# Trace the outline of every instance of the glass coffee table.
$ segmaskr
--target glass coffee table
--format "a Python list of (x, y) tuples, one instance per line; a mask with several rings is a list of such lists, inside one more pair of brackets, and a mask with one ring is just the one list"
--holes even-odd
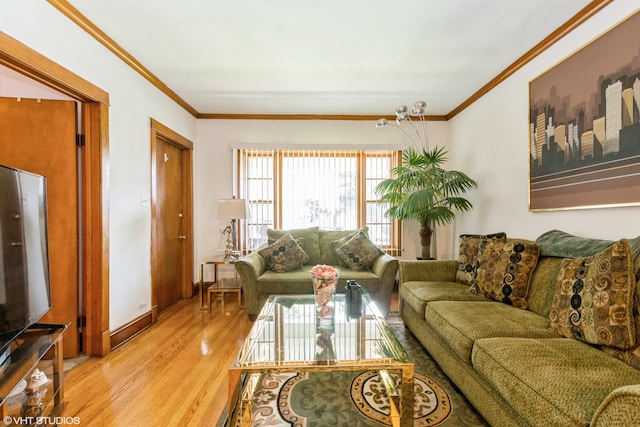
[[(228, 426), (251, 425), (251, 405), (252, 395), (259, 378), (260, 374), (282, 372), (309, 372), (377, 370), (385, 385), (391, 408), (391, 416), (394, 426), (408, 427), (414, 425), (414, 365), (368, 294), (364, 292), (359, 316), (349, 315), (343, 294), (336, 294), (334, 321), (332, 326), (316, 325), (314, 295), (272, 295), (264, 305), (237, 356), (228, 371), (229, 387)], [(399, 373), (399, 381), (393, 380), (392, 372)]]

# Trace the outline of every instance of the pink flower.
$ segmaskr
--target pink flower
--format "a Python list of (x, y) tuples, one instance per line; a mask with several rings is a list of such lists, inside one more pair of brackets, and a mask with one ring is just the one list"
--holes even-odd
[(328, 265), (322, 264), (318, 264), (312, 268), (309, 272), (312, 276), (322, 278), (335, 278), (339, 273), (339, 269)]

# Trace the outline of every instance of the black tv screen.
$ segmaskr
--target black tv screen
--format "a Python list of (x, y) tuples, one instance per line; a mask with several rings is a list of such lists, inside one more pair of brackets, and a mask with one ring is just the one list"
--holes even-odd
[(51, 308), (47, 216), (46, 180), (43, 176), (0, 165), (0, 357), (4, 352), (11, 341), (29, 326), (36, 322)]

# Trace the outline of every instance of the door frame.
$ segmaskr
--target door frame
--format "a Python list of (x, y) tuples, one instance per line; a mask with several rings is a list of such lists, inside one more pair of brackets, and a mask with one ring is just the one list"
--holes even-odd
[(82, 281), (82, 308), (86, 321), (83, 327), (83, 352), (90, 356), (103, 356), (110, 352), (109, 307), (109, 141), (108, 115), (109, 94), (105, 91), (0, 31), (0, 64), (67, 95), (82, 103), (82, 131), (86, 137), (82, 153), (81, 191), (83, 216), (80, 230), (80, 243), (82, 247), (82, 259), (80, 265)]
[(151, 291), (152, 323), (157, 322), (158, 308), (156, 286), (157, 262), (158, 264), (157, 250), (158, 238), (157, 234), (158, 220), (158, 211), (157, 196), (158, 192), (157, 179), (158, 139), (162, 138), (182, 150), (183, 154), (182, 159), (183, 187), (182, 191), (184, 211), (184, 231), (185, 239), (182, 248), (182, 298), (189, 298), (193, 297), (193, 259), (194, 255), (193, 242), (193, 176), (192, 172), (193, 164), (193, 143), (189, 140), (152, 118), (150, 122), (151, 132), (151, 265)]

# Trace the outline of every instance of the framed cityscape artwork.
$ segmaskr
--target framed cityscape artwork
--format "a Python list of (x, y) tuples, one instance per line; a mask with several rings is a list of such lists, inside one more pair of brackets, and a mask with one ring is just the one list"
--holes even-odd
[(529, 209), (544, 210), (633, 205), (640, 204), (640, 40), (637, 33), (640, 26), (640, 13), (636, 13), (621, 23), (530, 82), (529, 156), (530, 160), (529, 191)]

